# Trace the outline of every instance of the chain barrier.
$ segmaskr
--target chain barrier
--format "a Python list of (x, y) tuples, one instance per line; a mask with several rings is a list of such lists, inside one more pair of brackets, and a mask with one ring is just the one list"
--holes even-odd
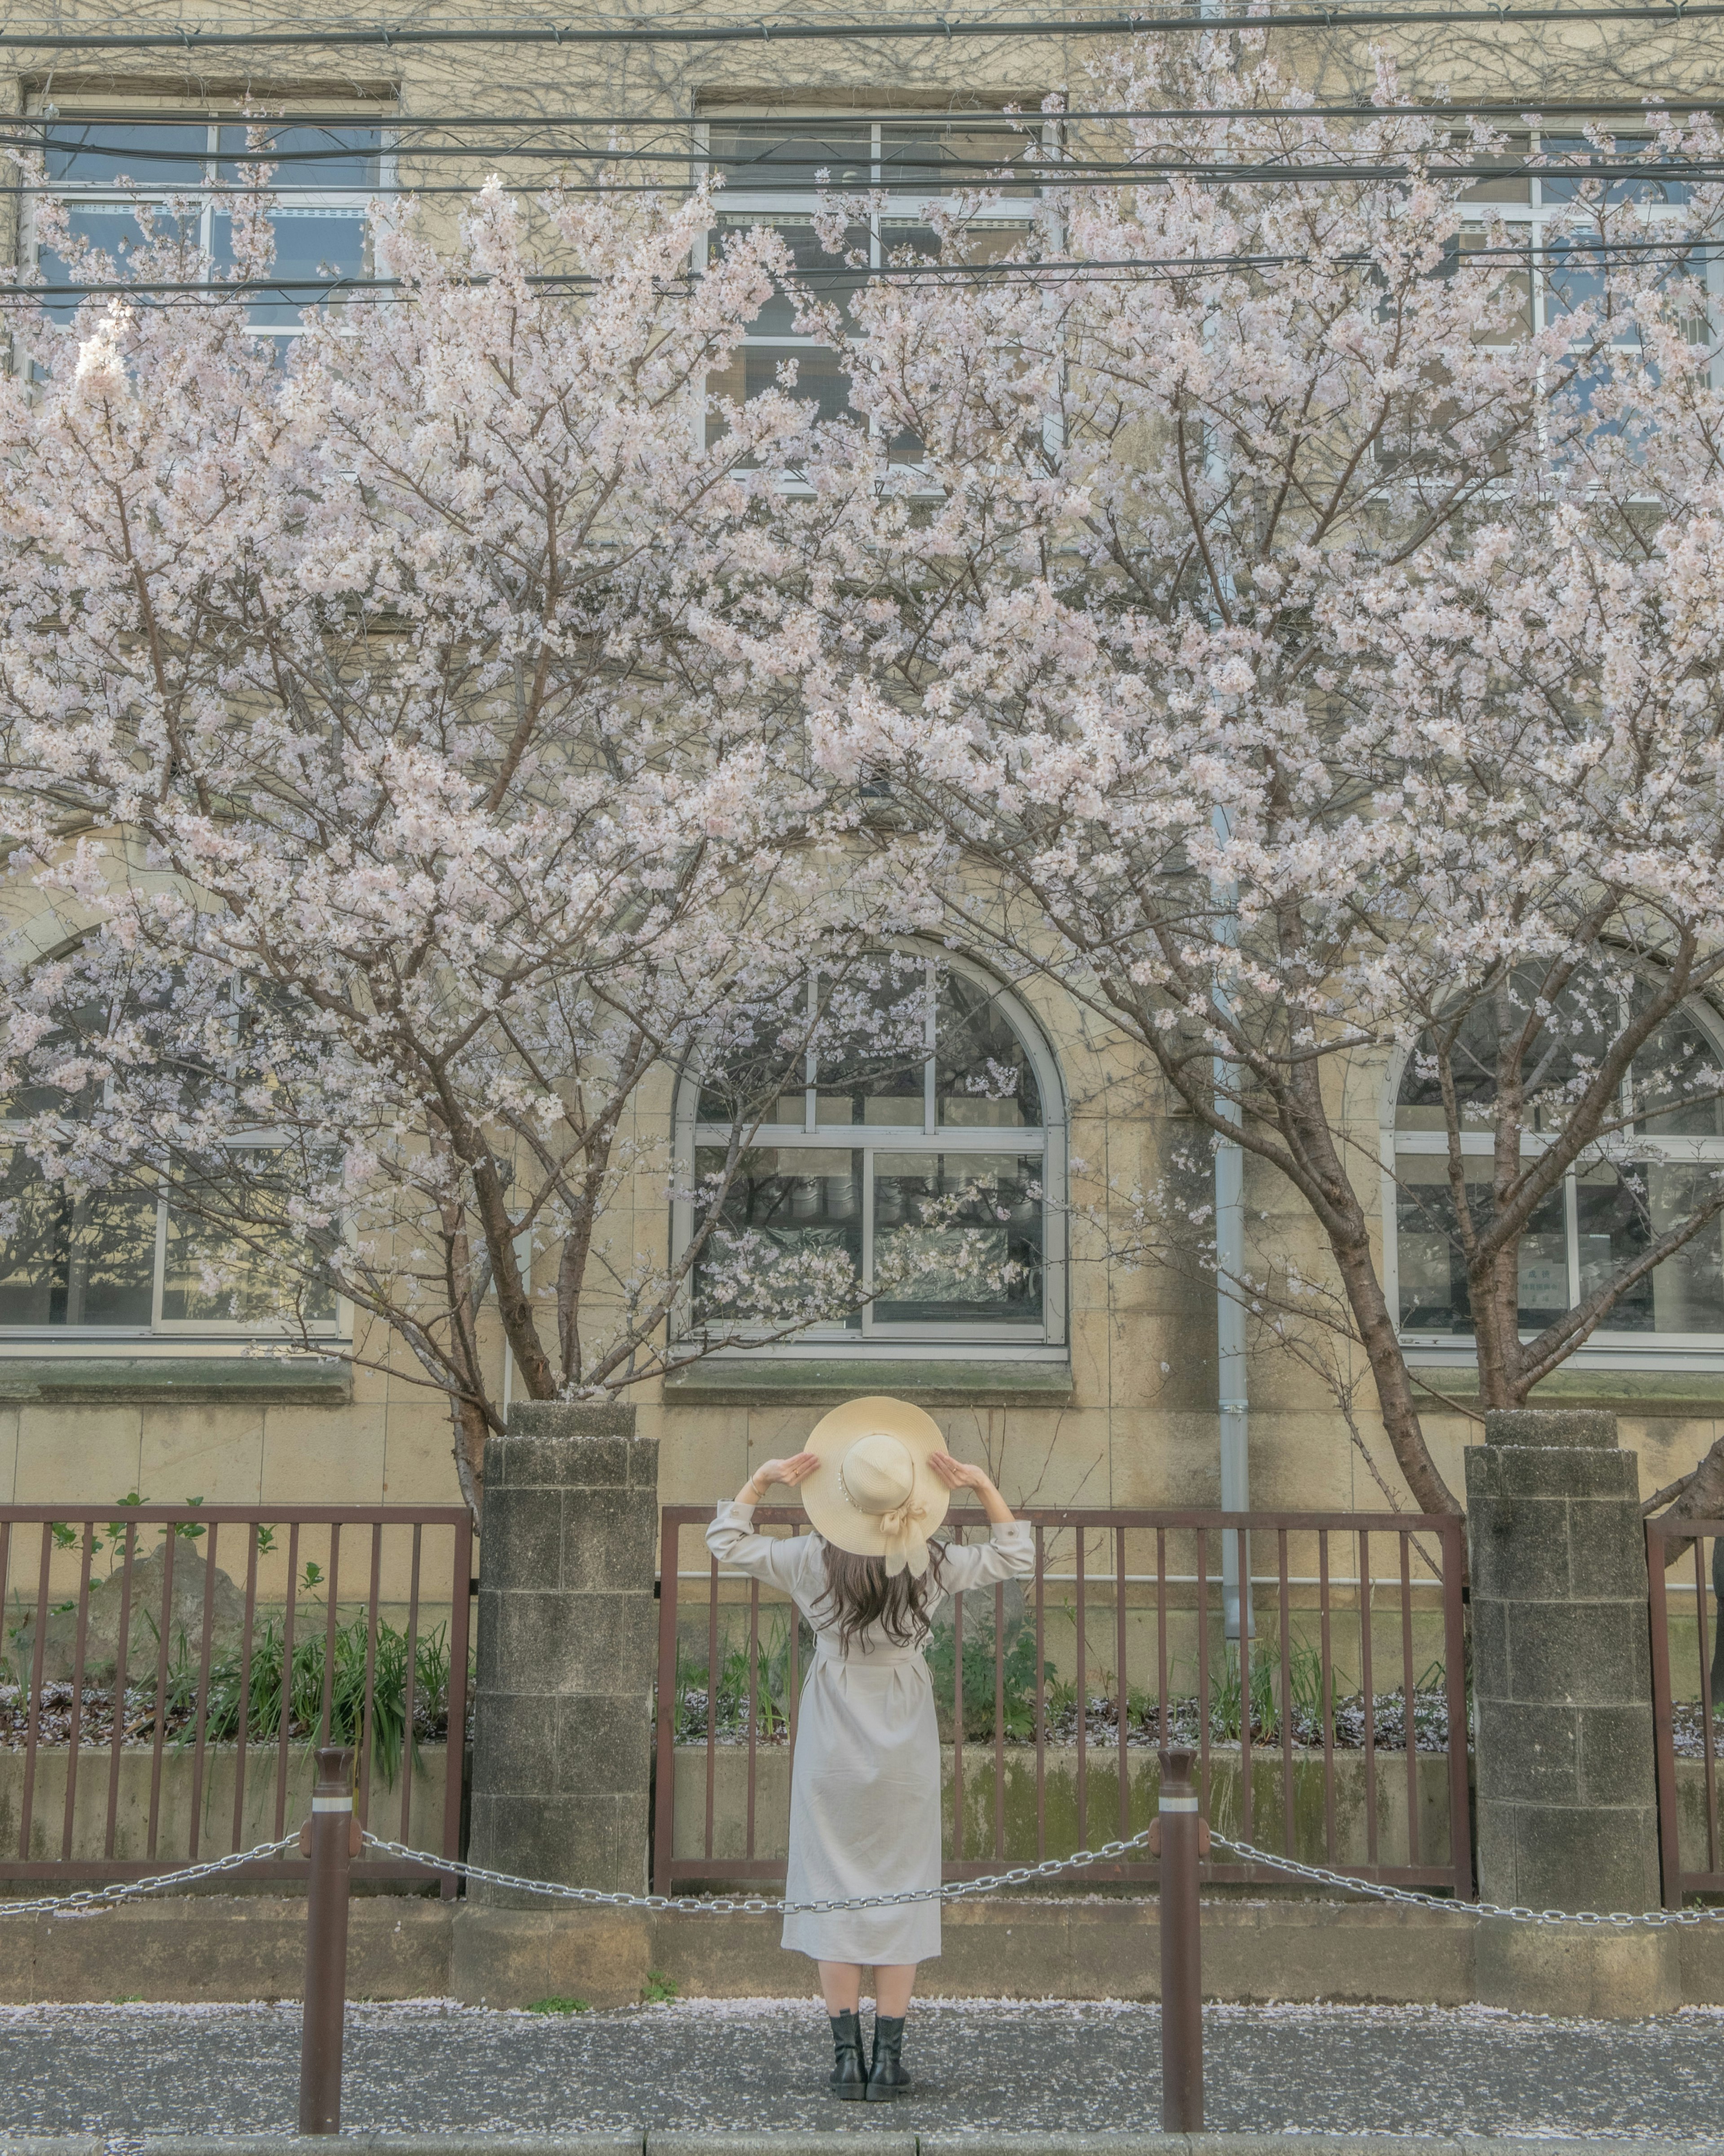
[(162, 1891), (170, 1887), (208, 1878), (298, 1848), (298, 1832), (281, 1839), (166, 1873), (140, 1879), (119, 1881), (99, 1889), (79, 1890), (65, 1895), (18, 1902), (0, 1897), (0, 1917), (69, 1912), (105, 1907)]
[(593, 1906), (635, 1907), (670, 1914), (835, 1913), (862, 1909), (958, 1900), (1105, 1862), (1145, 1846), (1153, 1830), (1147, 1829), (1130, 1839), (1109, 1842), (1096, 1849), (976, 1879), (947, 1882), (937, 1887), (850, 1898), (799, 1902), (766, 1897), (675, 1897), (654, 1894), (640, 1895), (533, 1880), (438, 1856), (364, 1832), (363, 1843), (378, 1851), (471, 1880)]
[(1651, 1928), (1724, 1921), (1724, 1907), (1655, 1911), (1639, 1913), (1576, 1912), (1456, 1900), (1352, 1876), (1306, 1864), (1231, 1839), (1211, 1829), (1212, 1846), (1306, 1881), (1403, 1905), (1434, 1909), (1451, 1915), (1496, 1918), (1548, 1925), (1567, 1924), (1617, 1930), (1641, 1927)]
[[(638, 1895), (533, 1879), (438, 1856), (364, 1831), (363, 1845), (377, 1852), (472, 1881), (589, 1906), (632, 1907), (680, 1915), (837, 1913), (863, 1909), (965, 1899), (1110, 1862), (1145, 1846), (1152, 1830), (1146, 1829), (1131, 1838), (993, 1875), (886, 1894), (804, 1902), (763, 1896), (721, 1897)], [(1313, 1866), (1211, 1831), (1213, 1848), (1306, 1881), (1396, 1904), (1431, 1909), (1448, 1915), (1616, 1930), (1698, 1925), (1724, 1920), (1724, 1907), (1628, 1912), (1577, 1912), (1460, 1901)], [(165, 1874), (23, 1902), (0, 1899), (0, 1917), (90, 1911), (221, 1875), (298, 1847), (298, 1834)]]
[[(593, 1906), (635, 1907), (670, 1914), (750, 1914), (830, 1913), (933, 1901), (954, 1901), (1088, 1867), (1144, 1847), (1152, 1830), (1147, 1829), (1128, 1840), (995, 1875), (888, 1894), (800, 1902), (766, 1897), (679, 1897), (612, 1892), (534, 1880), (435, 1856), (365, 1833), (363, 1841), (377, 1851), (481, 1882)], [(1724, 1908), (1629, 1912), (1569, 1912), (1458, 1901), (1307, 1865), (1211, 1831), (1213, 1847), (1309, 1881), (1360, 1895), (1459, 1916), (1617, 1929), (1699, 1924), (1724, 1919)]]

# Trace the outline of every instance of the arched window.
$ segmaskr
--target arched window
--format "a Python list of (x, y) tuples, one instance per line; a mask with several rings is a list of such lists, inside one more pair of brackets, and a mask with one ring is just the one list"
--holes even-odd
[[(827, 1034), (833, 1045), (807, 1055), (802, 1087), (777, 1093), (757, 1130), (722, 1210), (723, 1231), (752, 1230), (780, 1249), (843, 1251), (861, 1285), (861, 1306), (802, 1333), (791, 1353), (852, 1354), (889, 1344), (893, 1353), (1043, 1347), (1065, 1339), (1063, 1097), (1054, 1060), (1021, 1001), (961, 959), (895, 957), (863, 999), (891, 1020), (872, 1039), (865, 1010)], [(721, 1167), (748, 1086), (744, 1070), (685, 1078), (679, 1097), (678, 1158), (696, 1186)], [(681, 1248), (693, 1232), (692, 1206), (678, 1204), (673, 1226)], [(700, 1328), (702, 1284), (697, 1267), (687, 1325)], [(806, 988), (811, 1013), (823, 985), (811, 979)]]
[[(1699, 1198), (1724, 1171), (1724, 1040), (1712, 1013), (1686, 1008), (1655, 1030), (1634, 1063), (1621, 1092), (1619, 1127), (1584, 1153), (1534, 1214), (1519, 1248), (1519, 1315), (1522, 1332), (1537, 1332), (1626, 1270), (1662, 1234), (1694, 1213)], [(1446, 1116), (1427, 1036), (1408, 1057), (1394, 1089), (1386, 1205), (1390, 1289), (1403, 1337), (1414, 1346), (1472, 1335), (1474, 1325), (1449, 1180)], [(1589, 1342), (1593, 1349), (1624, 1348), (1656, 1335), (1661, 1350), (1689, 1345), (1716, 1352), (1724, 1337), (1724, 1220), (1714, 1220), (1626, 1293)], [(1470, 1188), (1476, 1168), (1475, 1209), (1488, 1203), (1493, 1160), (1494, 1033), (1484, 1015), (1460, 1028), (1451, 1060)], [(1578, 1019), (1544, 1045), (1520, 1143), (1523, 1159), (1537, 1155), (1566, 1086), (1603, 1045)]]

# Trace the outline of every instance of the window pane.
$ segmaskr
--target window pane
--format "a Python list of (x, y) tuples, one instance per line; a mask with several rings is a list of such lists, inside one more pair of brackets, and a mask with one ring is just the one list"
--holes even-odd
[(183, 1204), (169, 1203), (162, 1303), (163, 1321), (274, 1327), (290, 1319), (297, 1310), (310, 1322), (322, 1324), (334, 1321), (336, 1299), (332, 1286), (316, 1267), (315, 1253), (300, 1230), (288, 1221), (285, 1191), (272, 1180), (269, 1155), (258, 1149), (236, 1154), (228, 1173), (184, 1193)]
[(1717, 1096), (1724, 1086), (1724, 1069), (1708, 1037), (1686, 1013), (1679, 1013), (1656, 1029), (1634, 1062), (1634, 1085), (1638, 1126), (1647, 1132), (1674, 1136), (1724, 1136), (1724, 1100)]
[[(1716, 1219), (1679, 1251), (1658, 1267), (1651, 1277), (1653, 1328), (1657, 1333), (1724, 1333), (1724, 1224)], [(1693, 1164), (1650, 1164), (1647, 1168), (1652, 1231), (1660, 1237), (1708, 1202), (1716, 1188), (1717, 1168)], [(1607, 1329), (1616, 1329), (1614, 1318), (1607, 1322)]]
[(276, 162), (269, 185), (273, 192), (290, 187), (327, 190), (369, 189), (377, 184), (381, 131), (377, 126), (324, 127), (280, 123), (250, 127), (242, 125), (223, 126), (218, 133), (222, 163), (218, 175), (223, 184), (246, 184), (256, 176), (259, 155)]
[(875, 1161), (874, 1263), (876, 1284), (885, 1291), (873, 1306), (875, 1318), (886, 1322), (1040, 1322), (1042, 1317), (1044, 1273), (1043, 1162), (1039, 1154), (882, 1153)]
[[(1439, 1155), (1402, 1155), (1397, 1158), (1397, 1251), (1401, 1327), (1405, 1330), (1470, 1335), (1475, 1330), (1465, 1264), (1457, 1229), (1446, 1161)], [(1562, 1194), (1560, 1186), (1538, 1208), (1520, 1245), (1517, 1322), (1521, 1330), (1538, 1330), (1568, 1307), (1567, 1249)], [(1491, 1216), (1489, 1180), (1468, 1181), (1468, 1200), (1474, 1219), (1482, 1226)]]
[[(303, 210), (286, 208), (271, 213), (276, 251), (273, 275), (282, 278), (316, 279), (364, 275), (366, 224), (360, 211)], [(308, 287), (275, 299), (260, 299), (254, 303), (250, 316), (259, 324), (292, 326), (297, 324), (304, 308), (316, 302), (320, 294)], [(219, 213), (213, 220), (213, 258), (217, 273), (231, 276), (234, 269), (232, 218)]]
[(948, 1127), (1039, 1127), (1044, 1117), (1038, 1086), (1027, 1052), (984, 988), (965, 977), (947, 971), (942, 976), (936, 1019), (936, 1086), (938, 1121)]
[[(1649, 162), (1644, 172), (1590, 179), (1580, 163), (1566, 171), (1540, 172), (1542, 198), (1547, 204), (1573, 202), (1587, 192), (1588, 200), (1619, 203), (1631, 201), (1644, 204), (1679, 204), (1690, 200), (1688, 181), (1660, 177), (1655, 162)], [(1646, 157), (1649, 146), (1643, 141), (1630, 139), (1618, 141), (1613, 148), (1602, 150), (1582, 136), (1547, 136), (1541, 139), (1541, 151), (1551, 157), (1582, 161), (1584, 166), (1622, 166)]]
[[(1536, 1028), (1521, 1074), (1526, 1103), (1524, 1127), (1529, 1132), (1547, 1130), (1560, 1119), (1568, 1091), (1598, 1060), (1608, 1037), (1583, 998), (1566, 994), (1553, 1009), (1547, 1009)], [(1499, 1000), (1482, 1000), (1465, 1011), (1449, 1050), (1452, 1078), (1465, 1130), (1477, 1132), (1489, 1128), (1500, 1043), (1518, 1034), (1541, 999), (1541, 982), (1528, 972), (1518, 977)], [(1403, 1130), (1440, 1130), (1446, 1127), (1434, 1034), (1422, 1036), (1408, 1063), (1397, 1098), (1396, 1127)], [(1587, 994), (1603, 1007), (1614, 991), (1587, 983)]]
[(866, 187), (871, 179), (871, 129), (867, 123), (836, 118), (828, 123), (801, 117), (793, 121), (715, 118), (709, 124), (709, 146), (713, 164), (731, 189), (747, 189), (752, 183), (778, 188), (792, 186), (813, 192), (824, 170), (832, 187)]
[(44, 162), (49, 180), (74, 183), (110, 184), (123, 179), (141, 188), (182, 188), (199, 186), (204, 179), (208, 128), (203, 122), (148, 123), (60, 118), (44, 122)]
[[(1604, 1163), (1583, 1171), (1576, 1178), (1581, 1299), (1588, 1298), (1645, 1250), (1651, 1238), (1645, 1165)], [(1654, 1293), (1650, 1278), (1640, 1281), (1614, 1306), (1603, 1328), (1613, 1332), (1651, 1332), (1654, 1328)]]
[[(696, 1323), (733, 1322), (751, 1314), (737, 1300), (732, 1267), (760, 1263), (748, 1255), (744, 1236), (755, 1235), (786, 1260), (838, 1253), (848, 1258), (858, 1283), (861, 1277), (863, 1156), (847, 1148), (764, 1147), (745, 1153), (721, 1209), (721, 1225), (711, 1236), (695, 1269), (693, 1295)], [(696, 1186), (722, 1173), (726, 1155), (714, 1148), (696, 1151)], [(853, 1311), (841, 1319), (849, 1329), (859, 1329), (860, 1316)]]
[(79, 1197), (47, 1183), (21, 1148), (8, 1154), (3, 1183), (4, 1215), (0, 1217), (0, 1324), (10, 1326), (146, 1327), (151, 1322), (156, 1206), (151, 1195), (106, 1191)]
[[(132, 258), (149, 242), (130, 203), (79, 203), (69, 208), (69, 221), (72, 234), (100, 252), (101, 259), (69, 262), (56, 250), (44, 247), (38, 251), (38, 263), (47, 285), (119, 282), (133, 273)], [(178, 245), (183, 258), (180, 274), (186, 280), (201, 276), (203, 265), (199, 252), (201, 213), (177, 222), (158, 208), (154, 214), (154, 245)], [(69, 322), (81, 301), (74, 295), (45, 300), (44, 309), (55, 321)]]
[[(1530, 179), (1523, 175), (1501, 174), (1482, 178), (1466, 190), (1462, 198), (1468, 202), (1515, 203), (1529, 203), (1531, 199)], [(1501, 148), (1487, 156), (1479, 156), (1475, 162), (1480, 165), (1512, 165), (1526, 159), (1531, 150), (1530, 137), (1523, 136), (1507, 137)], [(1458, 140), (1455, 146), (1459, 155), (1472, 157), (1470, 144)]]
[(823, 1126), (864, 1125), (921, 1130), (926, 1122), (929, 984), (926, 963), (917, 957), (882, 957), (865, 974), (839, 983), (824, 979), (822, 991), (827, 1001), (817, 1060), (817, 1122)]
[[(964, 121), (942, 123), (931, 119), (904, 124), (890, 123), (881, 130), (882, 179), (885, 184), (911, 192), (943, 194), (1001, 186), (1000, 174), (1038, 144), (1036, 131)], [(1021, 183), (1011, 191), (1027, 192)]]
[[(1606, 1286), (1645, 1250), (1653, 1240), (1678, 1225), (1711, 1195), (1718, 1170), (1706, 1165), (1629, 1163), (1598, 1164), (1577, 1178), (1583, 1297)], [(1599, 1330), (1609, 1332), (1716, 1332), (1724, 1329), (1724, 1260), (1720, 1224), (1715, 1221), (1621, 1298), (1604, 1319)]]
[[(828, 251), (808, 216), (768, 220), (751, 217), (730, 216), (720, 218), (720, 237), (728, 238), (765, 226), (782, 240), (791, 254), (795, 276), (811, 299), (847, 307), (853, 295), (866, 282), (867, 269), (855, 267), (846, 257), (858, 252), (865, 266), (869, 258), (870, 236), (865, 228), (854, 228), (847, 231), (843, 251)], [(750, 324), (751, 335), (786, 337), (798, 335), (795, 302), (781, 287), (768, 299)]]

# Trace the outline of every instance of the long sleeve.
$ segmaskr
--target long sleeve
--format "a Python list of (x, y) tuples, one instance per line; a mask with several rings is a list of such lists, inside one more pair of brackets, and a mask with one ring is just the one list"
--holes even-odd
[(954, 1594), (1010, 1578), (1029, 1577), (1034, 1570), (1034, 1529), (1028, 1522), (1016, 1521), (993, 1525), (986, 1544), (946, 1544), (941, 1583), (948, 1593)]
[(810, 1549), (818, 1546), (815, 1538), (806, 1535), (787, 1538), (771, 1537), (752, 1532), (754, 1507), (733, 1502), (720, 1503), (715, 1518), (706, 1532), (706, 1547), (720, 1563), (741, 1571), (793, 1595), (801, 1581)]

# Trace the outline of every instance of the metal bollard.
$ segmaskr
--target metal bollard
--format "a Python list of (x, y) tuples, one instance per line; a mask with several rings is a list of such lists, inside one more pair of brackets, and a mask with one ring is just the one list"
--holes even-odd
[(340, 2128), (351, 1833), (355, 1825), (352, 1799), (354, 1753), (351, 1748), (331, 1747), (316, 1750), (317, 1773), (310, 1819), (300, 1836), (310, 1860), (298, 2131), (303, 2135), (336, 2135)]
[(1203, 2048), (1198, 1866), (1203, 1827), (1191, 1774), (1194, 1754), (1188, 1748), (1162, 1748), (1159, 1811), (1162, 2076), (1162, 2129), (1167, 2133), (1195, 2133), (1203, 2127)]

